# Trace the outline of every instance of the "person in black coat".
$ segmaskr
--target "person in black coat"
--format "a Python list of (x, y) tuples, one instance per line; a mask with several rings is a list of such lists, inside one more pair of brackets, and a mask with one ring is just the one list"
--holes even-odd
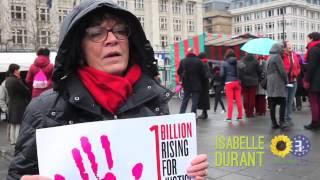
[(182, 81), (182, 85), (184, 89), (184, 95), (180, 109), (180, 113), (185, 113), (190, 97), (192, 97), (192, 103), (191, 112), (195, 113), (196, 115), (196, 112), (198, 105), (200, 94), (201, 93), (203, 88), (202, 85), (201, 81), (206, 78), (206, 75), (202, 61), (195, 55), (192, 48), (188, 48), (188, 55), (187, 53), (186, 58), (181, 61), (177, 72), (180, 77)]
[(254, 115), (254, 110), (256, 98), (256, 92), (258, 84), (258, 82), (261, 72), (260, 67), (258, 62), (252, 54), (247, 54), (241, 61), (239, 64), (239, 70), (238, 70), (242, 88), (243, 98), (243, 104), (245, 111), (246, 117), (253, 117)]
[(20, 77), (20, 66), (16, 64), (10, 64), (8, 70), (9, 77), (6, 79), (5, 86), (7, 90), (9, 98), (8, 109), (8, 120), (9, 128), (8, 126), (9, 134), (9, 140), (11, 145), (17, 144), (16, 143), (17, 139), (24, 112), (31, 98), (31, 95), (29, 90), (25, 84), (23, 82)]
[(202, 110), (202, 113), (199, 117), (198, 115), (198, 119), (207, 119), (208, 117), (207, 110), (211, 109), (210, 108), (210, 104), (209, 89), (209, 81), (210, 73), (208, 63), (208, 59), (206, 58), (206, 54), (203, 52), (199, 54), (198, 57), (203, 62), (204, 70), (206, 74), (205, 78), (201, 81), (202, 87), (202, 91), (200, 94), (198, 106), (199, 107), (197, 108)]
[[(113, 0), (85, 0), (75, 7), (62, 23), (59, 40), (59, 47), (55, 61), (53, 76), (53, 90), (44, 91), (39, 97), (33, 99), (27, 108), (25, 113), (16, 147), (16, 151), (9, 168), (7, 180), (28, 179), (40, 180), (39, 173), (36, 140), (36, 129), (60, 126), (71, 124), (100, 121), (162, 115), (169, 114), (168, 102), (173, 95), (169, 90), (162, 86), (154, 79), (156, 66), (152, 48), (147, 40), (142, 27), (137, 17), (130, 12), (120, 7)], [(197, 179), (202, 178), (207, 175), (208, 164), (206, 155), (199, 155), (194, 158), (194, 163), (188, 168), (187, 174)]]
[(305, 70), (305, 64), (301, 61), (303, 61), (300, 55), (297, 57), (300, 57), (300, 73), (297, 78), (297, 90), (295, 95), (296, 103), (296, 110), (301, 111), (302, 107), (302, 103), (303, 99), (305, 99), (308, 94), (308, 93), (304, 87), (303, 86), (303, 82)]
[(320, 129), (320, 59), (319, 61), (320, 53), (320, 33), (316, 32), (315, 32), (308, 34), (308, 42), (306, 55), (305, 59), (307, 63), (306, 67), (306, 71), (304, 81), (304, 88), (308, 90), (309, 94), (309, 99), (311, 107), (312, 120), (310, 124), (304, 126), (306, 129), (311, 130), (315, 130)]
[(213, 68), (213, 72), (212, 85), (214, 89), (215, 95), (214, 112), (215, 113), (216, 113), (217, 107), (220, 102), (220, 104), (222, 109), (221, 113), (227, 112), (226, 111), (224, 104), (222, 100), (222, 92), (224, 89), (224, 83), (225, 83), (223, 79), (220, 75), (220, 65), (218, 65)]

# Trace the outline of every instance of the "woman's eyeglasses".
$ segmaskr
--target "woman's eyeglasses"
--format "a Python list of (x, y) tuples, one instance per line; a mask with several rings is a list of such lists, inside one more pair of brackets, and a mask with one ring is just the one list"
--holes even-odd
[(94, 27), (90, 27), (86, 29), (86, 33), (89, 39), (95, 42), (99, 43), (105, 41), (108, 37), (109, 32), (112, 32), (115, 37), (119, 40), (124, 40), (129, 38), (130, 32), (129, 27), (125, 25), (116, 25), (111, 29), (107, 29), (103, 27), (98, 26)]

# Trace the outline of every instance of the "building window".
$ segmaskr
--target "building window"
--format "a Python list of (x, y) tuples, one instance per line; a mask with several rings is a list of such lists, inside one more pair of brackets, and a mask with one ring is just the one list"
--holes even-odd
[(174, 32), (175, 31), (181, 31), (182, 29), (181, 24), (181, 20), (179, 19), (173, 19)]
[(41, 45), (45, 45), (47, 46), (51, 44), (51, 41), (50, 36), (51, 38), (50, 33), (50, 31), (46, 30), (40, 30), (40, 32), (38, 32), (38, 43)]
[(299, 8), (299, 14), (300, 16), (304, 16), (304, 9), (303, 8)]
[(318, 24), (318, 30), (316, 31), (320, 31), (320, 24)]
[(269, 31), (274, 31), (274, 22), (267, 22), (266, 25), (266, 30)]
[(315, 25), (314, 23), (311, 23), (311, 31), (315, 31), (316, 30)]
[(300, 28), (303, 29), (304, 29), (304, 21), (300, 21)]
[(240, 27), (236, 27), (235, 30), (235, 34), (242, 34), (242, 28)]
[(160, 0), (159, 6), (160, 4), (159, 8), (159, 11), (162, 12), (168, 12), (168, 0)]
[(194, 15), (194, 2), (187, 2), (186, 7), (186, 11), (187, 15)]
[(23, 29), (13, 29), (12, 32), (12, 39), (14, 44), (19, 44), (23, 45), (27, 43), (27, 30)]
[(256, 24), (255, 27), (255, 32), (257, 33), (261, 33), (263, 30), (263, 25), (261, 24)]
[(165, 17), (160, 17), (160, 29), (163, 30), (167, 30), (167, 18)]
[(244, 17), (244, 21), (250, 21), (251, 19), (251, 14), (245, 14)]
[(26, 8), (25, 6), (17, 5), (12, 5), (11, 8), (11, 18), (14, 20), (26, 20)]
[(117, 3), (118, 5), (126, 9), (128, 8), (128, 4), (127, 0), (118, 0)]
[(188, 32), (194, 32), (195, 30), (195, 25), (194, 20), (187, 20), (187, 28)]
[(162, 47), (167, 47), (168, 45), (168, 36), (166, 35), (160, 35), (160, 43)]
[(297, 20), (292, 20), (292, 26), (293, 28), (297, 28), (298, 27), (297, 23), (298, 24)]
[(181, 4), (182, 4), (180, 0), (174, 0), (172, 3), (172, 10), (174, 14), (180, 14), (181, 12)]
[(313, 19), (315, 18), (315, 13), (314, 12), (310, 12), (310, 16), (312, 20)]
[(279, 20), (281, 21), (277, 21), (277, 25), (279, 30), (283, 30), (283, 27), (287, 27), (282, 25), (284, 24), (285, 26), (287, 23), (287, 22), (285, 19), (283, 24), (283, 20)]
[(297, 40), (298, 38), (298, 33), (296, 32), (292, 32), (292, 38), (293, 40)]
[(273, 34), (266, 34), (266, 38), (267, 37), (274, 40), (275, 39), (275, 35)]
[(261, 19), (262, 17), (262, 12), (255, 12), (254, 14), (254, 18), (257, 19)]
[(59, 23), (62, 23), (66, 17), (69, 12), (69, 10), (60, 10), (62, 9), (58, 10), (59, 18)]
[(277, 15), (282, 15), (286, 14), (286, 9), (284, 8), (280, 8), (278, 9), (277, 10)]
[(37, 9), (37, 20), (41, 22), (49, 22), (50, 20), (49, 14), (49, 10), (48, 8), (40, 7), (38, 8)]
[(285, 32), (283, 37), (283, 33), (278, 33), (278, 40), (285, 40), (287, 37), (287, 33)]
[(137, 16), (138, 20), (139, 20), (142, 27), (144, 28), (144, 17), (142, 16)]
[(0, 43), (2, 43), (2, 30), (0, 28)]
[(274, 10), (272, 9), (267, 11), (266, 12), (266, 17), (270, 17), (274, 16)]
[(181, 36), (179, 36), (175, 35), (174, 38), (174, 42), (180, 42), (181, 40)]
[(245, 26), (244, 29), (245, 27), (245, 32), (249, 32), (248, 33), (252, 32), (252, 26)]
[(144, 1), (142, 0), (135, 0), (135, 9), (138, 10), (143, 10), (144, 8)]
[(235, 21), (237, 22), (241, 22), (241, 16), (236, 16)]
[(304, 41), (305, 37), (304, 33), (300, 33), (300, 40), (303, 41)]
[(297, 8), (295, 7), (292, 8), (292, 13), (293, 15), (297, 15)]

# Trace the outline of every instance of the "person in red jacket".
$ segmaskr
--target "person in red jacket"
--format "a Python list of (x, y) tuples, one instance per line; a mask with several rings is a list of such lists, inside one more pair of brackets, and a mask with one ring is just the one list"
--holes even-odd
[[(39, 96), (41, 93), (48, 89), (52, 88), (52, 83), (51, 79), (53, 71), (53, 65), (50, 61), (49, 57), (50, 53), (50, 50), (46, 48), (40, 48), (37, 52), (37, 57), (34, 62), (30, 67), (26, 77), (26, 82), (31, 89), (32, 87), (32, 98)], [(37, 74), (38, 74), (40, 70), (44, 73), (42, 75), (43, 79), (42, 80), (46, 82), (41, 86), (40, 86), (35, 83)]]
[(299, 59), (297, 55), (293, 50), (293, 47), (291, 43), (292, 42), (286, 41), (284, 43), (284, 51), (283, 58), (284, 68), (286, 72), (288, 77), (287, 92), (286, 106), (285, 117), (286, 121), (291, 125), (293, 125), (291, 116), (292, 112), (293, 102), (296, 92), (297, 88), (297, 78), (300, 73), (300, 68)]

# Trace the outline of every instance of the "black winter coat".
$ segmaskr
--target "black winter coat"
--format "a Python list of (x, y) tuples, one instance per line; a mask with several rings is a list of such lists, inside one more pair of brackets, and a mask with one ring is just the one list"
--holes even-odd
[(169, 114), (169, 110), (167, 104), (173, 94), (159, 85), (152, 79), (145, 75), (143, 75), (133, 88), (133, 93), (119, 109), (115, 116), (103, 109), (97, 104), (79, 79), (75, 76), (73, 76), (68, 80), (67, 85), (66, 92), (61, 95), (54, 91), (50, 90), (43, 93), (38, 97), (32, 100), (25, 113), (15, 151), (15, 156), (10, 165), (7, 180), (16, 180), (25, 174), (38, 174), (38, 165), (36, 143), (36, 129), (59, 126), (76, 123), (80, 123), (107, 120), (121, 118), (130, 118), (152, 116)]
[[(242, 59), (241, 62), (239, 62), (238, 70), (239, 76), (241, 83), (242, 86), (247, 87), (257, 86), (259, 81), (259, 78), (261, 74), (261, 70), (258, 61), (252, 56), (254, 55), (248, 55)], [(241, 67), (241, 63), (245, 64), (244, 65), (244, 67)]]
[(192, 54), (188, 54), (186, 58), (180, 62), (180, 64), (177, 72), (180, 77), (181, 81), (182, 79), (182, 84), (185, 91), (195, 92), (199, 92), (202, 90), (202, 86), (201, 81), (202, 81), (207, 78), (207, 73), (205, 72), (203, 63), (196, 55)]
[(210, 104), (209, 87), (209, 76), (210, 72), (209, 71), (209, 67), (207, 63), (203, 63), (205, 73), (208, 74), (208, 77), (203, 79), (201, 82), (202, 90), (200, 94), (198, 105), (198, 109), (207, 110), (211, 109), (210, 108)]
[(305, 77), (306, 75), (306, 81), (310, 83), (310, 87), (309, 91), (312, 92), (320, 92), (320, 42), (319, 44), (311, 48), (308, 54), (308, 59), (306, 60), (308, 64), (306, 66), (306, 72)]
[(31, 99), (31, 95), (30, 91), (25, 84), (21, 80), (16, 77), (12, 75), (13, 76), (8, 77), (6, 81), (5, 86), (6, 86), (9, 98), (8, 109), (8, 123), (15, 124), (21, 124), (24, 112)]
[(237, 81), (239, 80), (237, 68), (237, 59), (234, 57), (229, 57), (223, 62), (221, 67), (220, 70), (220, 75), (222, 78), (224, 82), (230, 82)]

